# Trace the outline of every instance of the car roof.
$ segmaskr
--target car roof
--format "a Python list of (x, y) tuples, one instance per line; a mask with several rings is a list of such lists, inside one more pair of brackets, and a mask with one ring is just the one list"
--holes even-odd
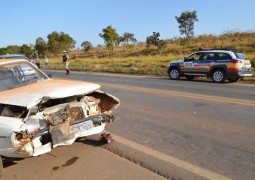
[(197, 51), (200, 52), (207, 53), (214, 52), (218, 52), (231, 53), (235, 53), (233, 51), (223, 50), (208, 50), (204, 51)]
[(14, 58), (21, 59), (25, 59), (30, 61), (30, 59), (26, 56), (22, 54), (8, 54), (6, 55), (0, 55), (0, 59), (4, 59), (9, 58), (7, 59)]
[(196, 52), (204, 52), (202, 53), (209, 52), (219, 52), (224, 53), (222, 52), (227, 53), (241, 53), (243, 52), (237, 49), (229, 48), (198, 48), (200, 49)]
[(23, 61), (27, 62), (27, 60), (23, 59), (11, 58), (9, 59), (2, 59), (0, 60), (0, 64), (2, 64), (13, 63)]
[(8, 57), (15, 57), (26, 56), (22, 54), (7, 54), (5, 55), (0, 55), (0, 57), (5, 57), (3, 58)]

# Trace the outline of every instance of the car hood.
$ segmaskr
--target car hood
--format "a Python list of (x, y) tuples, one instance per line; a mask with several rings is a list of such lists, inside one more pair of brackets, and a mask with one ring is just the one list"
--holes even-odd
[(61, 80), (52, 79), (48, 79), (39, 82), (22, 87), (0, 92), (0, 103), (2, 104), (6, 104), (25, 107), (29, 109), (34, 106), (41, 102), (43, 98), (48, 99), (55, 99), (73, 96), (77, 95), (88, 94), (92, 92), (100, 89), (100, 85), (86, 82), (79, 81)]

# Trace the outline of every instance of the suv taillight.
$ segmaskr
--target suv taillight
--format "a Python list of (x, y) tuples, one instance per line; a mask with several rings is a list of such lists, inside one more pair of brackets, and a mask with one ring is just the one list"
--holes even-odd
[(242, 64), (243, 62), (244, 61), (234, 59), (230, 62), (232, 63), (236, 63), (234, 64), (238, 63)]

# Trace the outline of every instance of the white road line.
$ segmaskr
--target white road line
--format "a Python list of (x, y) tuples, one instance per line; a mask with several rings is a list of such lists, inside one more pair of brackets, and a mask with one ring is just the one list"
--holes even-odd
[(134, 149), (142, 152), (153, 157), (171, 164), (190, 172), (196, 174), (200, 176), (208, 179), (219, 180), (230, 180), (231, 178), (218, 174), (203, 168), (197, 166), (192, 164), (176, 158), (166, 154), (149, 148), (134, 142), (119, 136), (112, 134), (112, 135), (116, 141), (122, 144), (130, 147)]

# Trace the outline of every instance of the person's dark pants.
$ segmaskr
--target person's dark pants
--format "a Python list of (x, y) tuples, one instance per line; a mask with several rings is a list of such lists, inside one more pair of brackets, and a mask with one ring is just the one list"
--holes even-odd
[(40, 63), (36, 63), (36, 64), (38, 68), (39, 70), (40, 68)]
[(70, 73), (69, 68), (69, 61), (67, 61), (66, 60), (65, 65), (66, 74), (69, 74)]

